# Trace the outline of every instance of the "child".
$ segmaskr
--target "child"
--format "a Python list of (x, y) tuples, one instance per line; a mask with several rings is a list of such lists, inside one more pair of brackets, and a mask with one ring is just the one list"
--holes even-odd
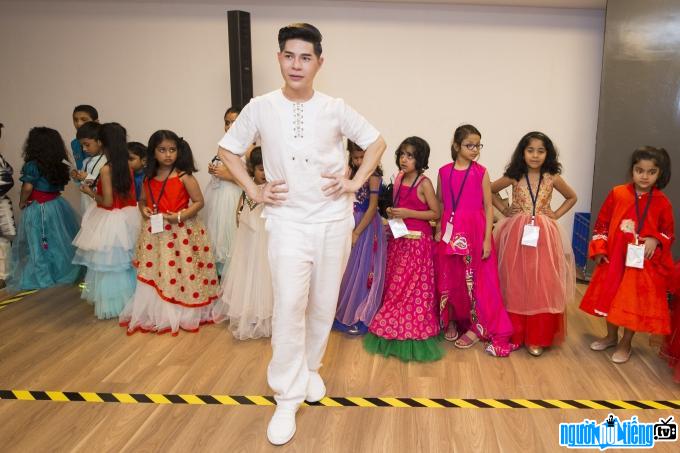
[[(631, 354), (631, 342), (635, 332), (647, 332), (652, 334), (665, 335), (670, 333), (670, 317), (667, 300), (668, 281), (673, 271), (671, 247), (674, 237), (674, 223), (671, 203), (661, 190), (670, 182), (670, 157), (664, 148), (644, 147), (633, 151), (630, 167), (632, 183), (614, 187), (605, 200), (593, 229), (593, 237), (589, 247), (589, 256), (597, 264), (590, 284), (580, 304), (582, 310), (592, 315), (606, 317), (607, 325), (607, 336), (591, 343), (590, 348), (596, 351), (603, 351), (612, 347), (617, 347), (610, 359), (617, 364), (627, 363)], [(624, 328), (623, 337), (619, 340), (619, 326)]]
[[(482, 148), (480, 132), (473, 125), (462, 125), (455, 130), (451, 150), (452, 162), (439, 169), (437, 196), (443, 213), (437, 226), (435, 238), (438, 242), (435, 247), (437, 280), (441, 321), (442, 328), (446, 329), (445, 339), (462, 349), (470, 348), (482, 338), (486, 343), (485, 351), (496, 356), (507, 356), (515, 347), (508, 342), (512, 332), (512, 325), (503, 305), (498, 277), (497, 262), (492, 243), (492, 221), (493, 211), (490, 181), (486, 168), (476, 162)], [(459, 328), (465, 333), (459, 335)]]
[(142, 191), (142, 186), (145, 174), (147, 147), (141, 143), (137, 142), (130, 142), (127, 144), (128, 154), (128, 163), (130, 168), (133, 172), (136, 197), (138, 202)]
[[(575, 192), (560, 176), (561, 168), (556, 150), (550, 138), (541, 132), (529, 132), (520, 140), (502, 177), (491, 185), (491, 193), (495, 194), (512, 185), (512, 205), (507, 208), (496, 194), (493, 202), (508, 218), (500, 221), (495, 230), (495, 244), (498, 251), (500, 283), (505, 304), (513, 327), (512, 344), (525, 345), (532, 356), (540, 356), (546, 347), (562, 342), (565, 332), (565, 306), (573, 299), (575, 282), (574, 258), (569, 244), (562, 240), (563, 234), (556, 221), (572, 208), (577, 200)], [(566, 199), (555, 212), (550, 207), (553, 188)], [(532, 226), (537, 227), (538, 238), (531, 242), (529, 235), (536, 230)]]
[[(386, 258), (386, 238), (381, 218), (377, 213), (378, 200), (381, 184), (382, 171), (380, 166), (356, 194), (354, 205), (354, 213), (355, 227), (352, 234), (352, 250), (341, 284), (334, 328), (352, 335), (364, 334), (368, 331), (368, 327), (379, 307), (382, 298)], [(364, 151), (348, 139), (347, 146), (349, 153), (349, 165), (352, 178), (363, 161)]]
[(11, 292), (33, 289), (45, 288), (61, 284), (72, 284), (79, 278), (80, 267), (72, 264), (75, 249), (71, 243), (78, 232), (79, 220), (73, 209), (60, 195), (69, 180), (68, 166), (63, 162), (66, 158), (66, 149), (62, 138), (56, 130), (44, 127), (36, 127), (31, 129), (25, 144), (23, 156), (25, 162), (21, 171), (22, 184), (19, 207), (24, 211), (20, 221), (17, 235), (12, 245), (11, 272), (7, 285)]
[[(209, 165), (209, 172), (212, 176), (205, 190), (206, 209), (204, 211), (204, 219), (207, 228), (216, 262), (218, 275), (226, 275), (229, 266), (231, 250), (236, 233), (236, 220), (233, 214), (241, 198), (242, 190), (235, 182), (230, 172), (216, 155)], [(226, 132), (238, 116), (241, 110), (231, 106), (226, 112), (224, 118)]]
[[(14, 185), (13, 174), (13, 168), (4, 158), (0, 153), (0, 288), (5, 287), (5, 280), (8, 276), (9, 260), (11, 253), (11, 244), (9, 238), (16, 236), (16, 229), (11, 201), (7, 194)], [(0, 138), (4, 125), (0, 122)]]
[(661, 349), (661, 356), (667, 360), (669, 364), (673, 369), (673, 379), (680, 384), (680, 261), (676, 263), (674, 273), (670, 281), (670, 285), (669, 289), (672, 300), (671, 325), (671, 334), (667, 336)]
[[(273, 294), (267, 249), (267, 234), (265, 230), (265, 219), (261, 216), (264, 205), (255, 203), (243, 193), (239, 207), (238, 226), (232, 256), (233, 266), (230, 266), (222, 284), (222, 298), (215, 304), (213, 318), (217, 322), (228, 320), (230, 324), (229, 328), (236, 339), (242, 340), (271, 336), (271, 327), (273, 308)], [(257, 185), (266, 183), (263, 164), (261, 147), (255, 147), (248, 158), (248, 170)]]
[[(103, 166), (108, 162), (102, 150), (102, 145), (99, 138), (100, 124), (95, 122), (89, 122), (82, 125), (77, 132), (77, 136), (87, 157), (83, 161), (83, 166), (81, 170), (71, 172), (71, 176), (82, 186), (83, 184), (87, 185), (96, 186), (98, 179), (99, 172)], [(83, 215), (87, 209), (95, 204), (91, 197), (84, 193), (81, 193), (81, 201), (80, 206)]]
[(95, 191), (90, 185), (85, 184), (81, 185), (81, 191), (96, 202), (87, 209), (82, 220), (82, 227), (72, 244), (78, 247), (73, 263), (86, 266), (85, 286), (82, 291), (82, 297), (94, 305), (96, 318), (105, 319), (117, 317), (134, 293), (136, 282), (136, 275), (131, 263), (134, 249), (139, 232), (141, 221), (137, 206), (131, 170), (128, 165), (128, 155), (125, 129), (117, 123), (108, 123), (101, 126), (100, 137), (103, 149), (108, 163), (101, 169)]
[[(98, 111), (92, 105), (79, 105), (74, 108), (72, 115), (72, 119), (76, 132), (81, 126), (87, 122), (98, 122)], [(79, 171), (83, 169), (83, 162), (86, 156), (83, 150), (80, 140), (77, 137), (72, 140), (70, 144), (73, 156), (73, 160), (76, 166), (74, 170)], [(72, 176), (75, 180), (75, 176), (73, 173)]]
[(213, 301), (217, 298), (219, 289), (213, 257), (203, 222), (195, 216), (203, 206), (203, 197), (199, 186), (193, 174), (196, 170), (191, 149), (186, 141), (171, 131), (159, 130), (150, 137), (147, 152), (147, 167), (143, 193), (139, 202), (139, 207), (145, 220), (141, 230), (133, 263), (137, 268), (137, 286), (132, 300), (128, 302), (120, 316), (120, 325), (126, 327), (129, 335), (137, 331), (178, 334), (179, 329), (196, 333), (202, 324), (210, 322)]
[(395, 183), (393, 207), (387, 209), (393, 231), (406, 224), (408, 235), (388, 240), (385, 289), (381, 306), (369, 326), (369, 331), (364, 340), (365, 347), (369, 352), (395, 356), (404, 361), (433, 361), (442, 358), (442, 351), (438, 344), (439, 327), (434, 290), (434, 271), (432, 229), (428, 221), (438, 218), (439, 209), (432, 183), (423, 173), (428, 167), (430, 148), (426, 141), (418, 137), (409, 137), (402, 142), (395, 153), (396, 163), (401, 171)]

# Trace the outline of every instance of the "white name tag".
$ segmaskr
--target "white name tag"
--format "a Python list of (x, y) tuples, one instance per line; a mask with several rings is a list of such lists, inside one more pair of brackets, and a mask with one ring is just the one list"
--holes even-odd
[(445, 229), (444, 235), (442, 237), (442, 241), (446, 244), (450, 242), (453, 234), (453, 227), (452, 223), (448, 222), (447, 223)]
[(154, 234), (162, 232), (164, 228), (164, 219), (162, 214), (155, 214), (150, 217), (151, 229), (151, 233)]
[(388, 223), (390, 227), (392, 234), (394, 238), (399, 238), (408, 235), (409, 233), (408, 229), (403, 219), (398, 218), (388, 219)]
[(521, 242), (522, 245), (532, 247), (537, 247), (539, 236), (540, 228), (536, 225), (528, 224), (524, 226)]
[(642, 269), (644, 268), (644, 257), (645, 249), (644, 245), (628, 244), (627, 250), (626, 261), (626, 266), (628, 267)]

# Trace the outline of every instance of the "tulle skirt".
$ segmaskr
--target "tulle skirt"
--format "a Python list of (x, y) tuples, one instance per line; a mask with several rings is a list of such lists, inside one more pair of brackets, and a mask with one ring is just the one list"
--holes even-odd
[(536, 215), (536, 224), (539, 228), (538, 247), (523, 246), (521, 242), (524, 226), (530, 224), (531, 216), (527, 214), (518, 214), (500, 221), (494, 233), (499, 265), (499, 277), (504, 301), (508, 312), (523, 315), (532, 315), (542, 313), (563, 313), (567, 303), (573, 300), (575, 284), (575, 270), (574, 259), (569, 242), (565, 241), (565, 236), (556, 222), (545, 215)]
[(61, 284), (72, 284), (80, 277), (81, 267), (72, 263), (75, 252), (72, 242), (79, 229), (80, 220), (74, 210), (62, 197), (58, 197), (44, 203), (32, 202), (23, 211), (17, 234), (12, 246), (10, 275), (7, 282), (9, 292), (52, 287)]
[(205, 207), (203, 211), (203, 216), (213, 250), (218, 272), (221, 276), (227, 273), (231, 257), (233, 244), (236, 236), (236, 212), (242, 191), (239, 186), (231, 182), (220, 180), (213, 176), (206, 187), (204, 195), (205, 201)]
[(258, 338), (271, 336), (273, 307), (273, 295), (271, 271), (269, 265), (267, 235), (265, 228), (265, 220), (261, 216), (263, 205), (258, 205), (254, 210), (246, 213), (248, 207), (244, 208), (234, 244), (231, 263), (222, 283), (222, 295), (214, 305), (213, 318), (215, 322), (228, 321), (230, 330), (235, 338), (241, 340)]
[(169, 303), (159, 296), (155, 288), (148, 284), (138, 281), (132, 301), (128, 302), (119, 317), (120, 325), (127, 328), (128, 335), (138, 332), (163, 334), (170, 332), (176, 337), (180, 329), (189, 332), (197, 332), (201, 325), (212, 322), (211, 313), (212, 307), (208, 305), (191, 308), (176, 304)]
[(121, 326), (127, 327), (129, 335), (137, 331), (164, 333), (170, 331), (176, 335), (180, 329), (193, 332), (197, 331), (200, 325), (211, 321), (212, 304), (218, 296), (219, 288), (213, 257), (203, 222), (199, 219), (193, 218), (177, 224), (166, 223), (163, 232), (151, 234), (150, 220), (146, 220), (140, 232), (133, 263), (137, 268), (137, 285), (133, 296), (121, 313), (119, 319)]
[(136, 276), (132, 263), (133, 254), (141, 224), (141, 216), (136, 206), (131, 206), (120, 209), (108, 210), (92, 205), (87, 210), (82, 221), (82, 228), (72, 243), (77, 247), (73, 262), (87, 267), (82, 297), (95, 306), (95, 314), (100, 319), (116, 318), (131, 298), (135, 289)]

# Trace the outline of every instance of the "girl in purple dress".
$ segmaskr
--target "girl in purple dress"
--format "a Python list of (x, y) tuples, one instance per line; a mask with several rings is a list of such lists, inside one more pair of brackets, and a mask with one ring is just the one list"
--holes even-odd
[[(354, 204), (354, 213), (355, 227), (352, 234), (352, 251), (341, 284), (334, 328), (352, 335), (360, 335), (368, 332), (368, 327), (380, 305), (383, 289), (386, 255), (386, 239), (381, 218), (377, 213), (379, 192), (381, 185), (382, 170), (379, 166), (375, 172), (356, 194), (356, 200)], [(349, 140), (347, 146), (349, 153), (349, 165), (352, 178), (362, 162), (365, 151)]]
[(451, 152), (454, 161), (440, 168), (437, 194), (442, 214), (435, 233), (437, 280), (441, 325), (445, 332), (445, 339), (455, 342), (455, 346), (462, 349), (469, 348), (482, 339), (486, 344), (485, 351), (496, 356), (506, 356), (517, 347), (510, 344), (509, 339), (512, 333), (512, 324), (503, 304), (499, 281), (496, 255), (492, 243), (492, 199), (489, 175), (485, 168), (476, 162), (481, 150), (481, 134), (473, 125), (462, 125), (455, 130)]
[(393, 208), (387, 209), (392, 233), (388, 243), (385, 290), (381, 307), (371, 323), (364, 341), (365, 348), (370, 352), (388, 356), (393, 355), (404, 361), (432, 361), (440, 359), (443, 354), (438, 341), (440, 330), (438, 312), (435, 297), (435, 289), (432, 229), (428, 221), (439, 219), (439, 208), (432, 182), (422, 174), (427, 167), (430, 149), (428, 143), (418, 137), (408, 137), (395, 152), (397, 164), (401, 171), (394, 184)]

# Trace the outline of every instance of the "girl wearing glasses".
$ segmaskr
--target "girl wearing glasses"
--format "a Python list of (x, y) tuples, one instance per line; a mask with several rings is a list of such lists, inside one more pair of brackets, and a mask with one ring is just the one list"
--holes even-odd
[[(562, 239), (564, 235), (556, 221), (571, 209), (577, 201), (576, 192), (560, 177), (561, 169), (557, 152), (551, 138), (540, 132), (529, 132), (520, 140), (502, 177), (493, 183), (494, 203), (507, 218), (500, 221), (495, 230), (496, 247), (498, 251), (500, 280), (504, 299), (513, 327), (512, 343), (520, 345), (524, 344), (531, 355), (540, 356), (545, 348), (559, 343), (564, 339), (566, 318), (564, 314), (567, 303), (573, 299), (575, 282), (574, 259), (570, 244)], [(505, 207), (497, 193), (512, 185), (512, 205)], [(551, 207), (553, 188), (566, 199), (555, 212)]]
[(445, 339), (454, 343), (457, 348), (468, 349), (481, 340), (486, 343), (485, 351), (494, 356), (508, 356), (516, 347), (508, 342), (512, 332), (512, 325), (503, 304), (499, 283), (496, 257), (492, 244), (492, 222), (493, 210), (490, 180), (486, 168), (476, 162), (482, 148), (480, 131), (472, 125), (464, 125), (457, 128), (454, 134), (451, 150), (453, 161), (439, 169), (437, 196), (442, 214), (436, 229), (436, 264), (441, 326), (445, 331)]

